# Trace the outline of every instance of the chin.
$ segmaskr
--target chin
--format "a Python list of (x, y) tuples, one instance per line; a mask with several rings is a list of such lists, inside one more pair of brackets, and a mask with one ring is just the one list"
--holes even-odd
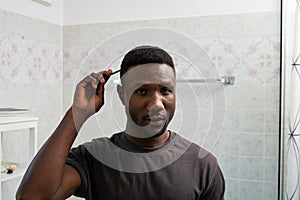
[(159, 126), (151, 126), (151, 123), (144, 124), (140, 124), (138, 125), (133, 123), (129, 125), (131, 126), (127, 126), (126, 129), (127, 134), (137, 138), (155, 138), (160, 136), (166, 131), (168, 123), (163, 124)]
[(151, 135), (154, 135), (149, 138), (155, 138), (160, 136), (164, 134), (166, 130), (166, 127), (163, 127), (162, 129), (154, 131), (153, 129), (152, 133), (155, 133)]

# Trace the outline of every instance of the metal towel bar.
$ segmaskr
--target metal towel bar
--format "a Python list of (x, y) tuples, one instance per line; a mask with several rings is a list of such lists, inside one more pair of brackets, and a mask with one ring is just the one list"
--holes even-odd
[[(177, 79), (176, 82), (179, 83), (221, 83), (225, 85), (233, 85), (235, 80), (235, 77), (233, 76), (223, 76), (219, 79)], [(120, 84), (120, 80), (118, 78), (117, 80), (113, 80), (113, 83), (118, 84)]]
[(235, 80), (235, 77), (233, 76), (223, 76), (219, 79), (177, 79), (176, 81), (179, 83), (223, 83), (225, 85), (233, 85)]

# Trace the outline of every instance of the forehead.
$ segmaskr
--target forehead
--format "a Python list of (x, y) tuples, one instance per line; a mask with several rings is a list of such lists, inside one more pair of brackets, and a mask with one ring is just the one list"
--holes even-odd
[(129, 86), (132, 85), (139, 84), (137, 83), (144, 84), (150, 83), (163, 84), (170, 84), (175, 85), (176, 80), (175, 75), (173, 68), (166, 64), (150, 63), (146, 64), (138, 65), (136, 66), (131, 68), (123, 75), (121, 79), (123, 84), (125, 84)]

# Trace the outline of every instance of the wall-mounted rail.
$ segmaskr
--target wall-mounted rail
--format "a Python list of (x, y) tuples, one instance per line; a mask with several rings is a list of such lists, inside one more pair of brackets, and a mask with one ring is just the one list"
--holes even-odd
[(235, 80), (235, 77), (233, 76), (222, 76), (221, 78), (217, 79), (177, 79), (176, 81), (179, 83), (221, 83), (225, 85), (233, 85)]

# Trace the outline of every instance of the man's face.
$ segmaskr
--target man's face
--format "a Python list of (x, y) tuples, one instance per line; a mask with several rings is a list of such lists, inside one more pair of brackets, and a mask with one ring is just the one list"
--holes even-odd
[(176, 100), (175, 92), (176, 80), (174, 71), (170, 66), (165, 64), (150, 63), (148, 64), (139, 65), (131, 68), (123, 75), (122, 80), (123, 85), (122, 89), (119, 93), (126, 110), (127, 118), (127, 122), (126, 133), (136, 137), (145, 138), (151, 137), (163, 133), (166, 129), (174, 114), (175, 110), (175, 98)]

